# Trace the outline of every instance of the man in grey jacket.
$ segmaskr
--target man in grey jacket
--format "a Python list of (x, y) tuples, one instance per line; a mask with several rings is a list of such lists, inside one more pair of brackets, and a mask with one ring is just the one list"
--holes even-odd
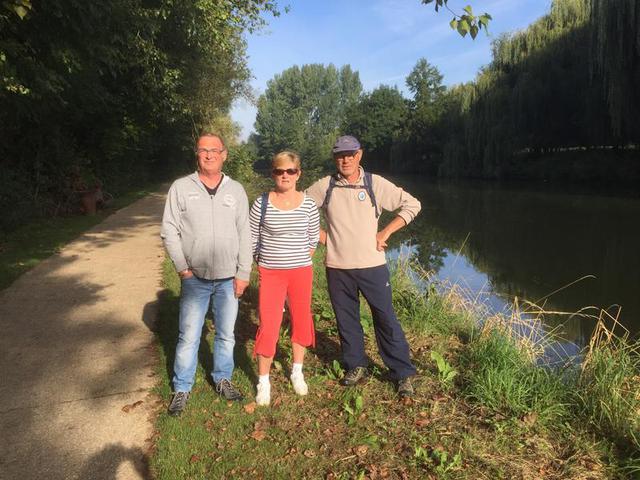
[(215, 329), (212, 376), (217, 392), (228, 400), (242, 400), (242, 395), (230, 381), (234, 366), (233, 351), (235, 343), (234, 330), (238, 309), (238, 299), (243, 293), (249, 282), (252, 260), (247, 196), (243, 186), (222, 173), (222, 167), (227, 157), (227, 149), (219, 135), (206, 133), (199, 137), (196, 148), (198, 170), (194, 173), (176, 180), (169, 190), (164, 212), (161, 235), (165, 246), (181, 279), (181, 289), (178, 342), (175, 355), (173, 385), (175, 392), (168, 410), (171, 415), (177, 416), (184, 410), (194, 381), (200, 339), (206, 312), (210, 302), (214, 317)]

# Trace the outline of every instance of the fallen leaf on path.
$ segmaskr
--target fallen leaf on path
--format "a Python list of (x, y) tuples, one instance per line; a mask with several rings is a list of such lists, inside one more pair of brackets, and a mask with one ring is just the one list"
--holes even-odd
[(190, 458), (190, 463), (195, 463), (199, 461), (200, 459), (200, 457), (199, 456), (194, 454)]
[(128, 405), (123, 406), (121, 410), (126, 413), (128, 413), (143, 403), (142, 399), (131, 404), (126, 404)]
[(244, 408), (245, 412), (249, 414), (253, 414), (257, 406), (255, 402), (251, 402), (251, 403), (245, 405)]
[(312, 449), (308, 449), (303, 452), (303, 455), (308, 458), (314, 458), (316, 455), (315, 451), (311, 450)]

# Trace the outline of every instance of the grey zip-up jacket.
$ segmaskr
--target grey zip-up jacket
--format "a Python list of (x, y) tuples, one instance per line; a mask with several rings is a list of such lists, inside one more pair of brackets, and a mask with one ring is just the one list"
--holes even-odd
[(235, 277), (242, 280), (249, 281), (252, 262), (248, 199), (245, 191), (241, 184), (224, 175), (215, 195), (210, 195), (200, 180), (197, 172), (174, 181), (168, 193), (163, 218), (161, 232), (165, 247), (178, 272), (190, 268), (197, 277), (211, 280)]

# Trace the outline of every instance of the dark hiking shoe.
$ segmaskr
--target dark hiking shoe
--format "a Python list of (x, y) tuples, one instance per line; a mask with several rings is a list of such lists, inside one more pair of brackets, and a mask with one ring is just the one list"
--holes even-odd
[(216, 392), (227, 400), (232, 401), (239, 401), (243, 400), (243, 396), (237, 388), (227, 379), (222, 379), (221, 381), (215, 384), (215, 388)]
[(182, 412), (186, 406), (189, 396), (189, 392), (176, 392), (173, 397), (171, 402), (168, 408), (168, 414), (172, 416), (179, 416)]
[(410, 376), (402, 379), (397, 382), (397, 392), (399, 397), (402, 398), (413, 397), (415, 393)]
[(352, 369), (347, 372), (344, 377), (340, 380), (340, 384), (344, 386), (353, 386), (361, 382), (367, 375), (367, 368), (360, 366)]

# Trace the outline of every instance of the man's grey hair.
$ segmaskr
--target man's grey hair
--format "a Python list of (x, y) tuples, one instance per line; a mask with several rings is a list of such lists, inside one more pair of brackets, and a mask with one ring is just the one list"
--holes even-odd
[(219, 139), (223, 146), (226, 148), (226, 144), (222, 136), (216, 133), (207, 131), (204, 131), (199, 135), (198, 140), (201, 138), (206, 137), (213, 137)]

